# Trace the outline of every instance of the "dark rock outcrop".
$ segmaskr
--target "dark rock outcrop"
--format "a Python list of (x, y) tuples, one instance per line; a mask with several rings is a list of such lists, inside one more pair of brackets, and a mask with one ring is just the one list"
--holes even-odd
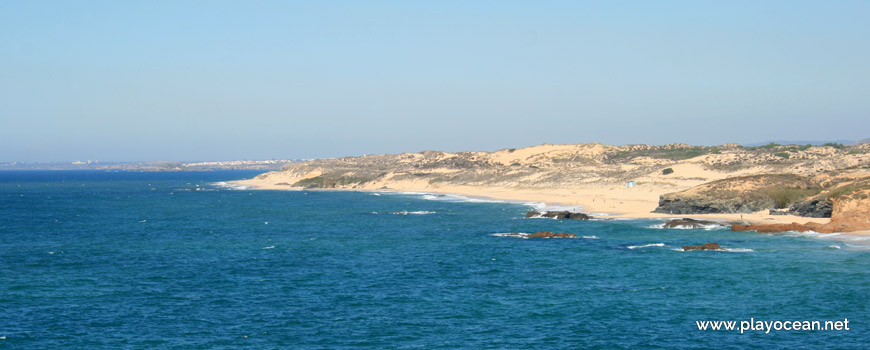
[(696, 250), (724, 250), (717, 244), (719, 243), (707, 243), (702, 245), (696, 246), (684, 246), (681, 248), (685, 251)]
[(773, 208), (785, 208), (797, 200), (818, 194), (823, 189), (812, 180), (802, 176), (787, 174), (765, 174), (727, 178), (703, 184), (681, 192), (671, 193), (661, 195), (655, 213), (676, 214), (750, 213)]
[(665, 228), (704, 228), (711, 225), (726, 226), (721, 223), (712, 221), (701, 220), (697, 220), (689, 218), (684, 218), (682, 219), (676, 219), (667, 221), (663, 226)]
[(706, 214), (729, 213), (751, 213), (771, 207), (774, 205), (772, 201), (733, 200), (721, 200), (705, 198), (699, 199), (680, 198), (670, 195), (661, 195), (658, 206), (653, 212), (667, 214)]
[(528, 238), (577, 238), (576, 234), (566, 233), (555, 233), (547, 231), (542, 231), (544, 232), (539, 232), (533, 233), (528, 235)]
[(535, 210), (530, 210), (525, 216), (525, 218), (532, 218), (541, 217), (558, 219), (579, 220), (588, 220), (593, 217), (583, 213), (576, 213), (568, 211), (555, 211), (539, 212)]
[(816, 199), (812, 200), (799, 201), (793, 204), (788, 208), (788, 214), (805, 217), (826, 218), (830, 218), (833, 211), (833, 202), (829, 200), (823, 200)]

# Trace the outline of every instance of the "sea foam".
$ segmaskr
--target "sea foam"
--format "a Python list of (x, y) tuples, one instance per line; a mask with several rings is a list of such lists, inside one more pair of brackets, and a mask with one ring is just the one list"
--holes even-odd
[(632, 246), (626, 246), (627, 249), (635, 249), (651, 247), (663, 247), (666, 245), (663, 243), (655, 243), (651, 244), (648, 244)]
[(243, 185), (233, 184), (222, 181), (218, 182), (214, 182), (209, 185), (226, 189), (235, 190), (247, 190), (248, 186)]
[(436, 212), (432, 211), (399, 211), (395, 212), (391, 212), (390, 214), (397, 215), (423, 215), (436, 214)]

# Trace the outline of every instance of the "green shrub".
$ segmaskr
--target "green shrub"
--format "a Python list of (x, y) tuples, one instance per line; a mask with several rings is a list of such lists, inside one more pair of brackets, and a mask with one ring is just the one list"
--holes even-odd
[(790, 157), (788, 153), (784, 152), (778, 152), (773, 155), (775, 155), (782, 158), (787, 159)]
[(363, 183), (373, 180), (370, 178), (350, 176), (331, 177), (322, 175), (315, 177), (301, 180), (295, 183), (293, 186), (309, 188), (336, 188), (334, 187), (358, 183)]
[(767, 194), (775, 203), (775, 208), (780, 209), (789, 207), (790, 205), (799, 200), (811, 196), (815, 195), (821, 190), (818, 188), (814, 188), (806, 189), (786, 187), (774, 187), (766, 189)]
[(663, 169), (661, 174), (664, 175), (668, 175), (674, 173), (674, 170), (671, 168), (665, 168), (667, 169)]

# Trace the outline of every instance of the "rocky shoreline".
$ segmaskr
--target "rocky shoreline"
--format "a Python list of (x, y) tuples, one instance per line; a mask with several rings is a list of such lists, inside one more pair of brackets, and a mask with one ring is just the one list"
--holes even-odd
[(802, 224), (796, 222), (790, 223), (762, 224), (736, 224), (731, 226), (732, 231), (780, 232), (789, 231), (830, 233), (864, 231), (870, 230), (870, 176), (862, 175), (852, 177), (823, 175), (812, 178), (794, 175), (758, 175), (730, 178), (701, 185), (682, 192), (665, 194), (660, 197), (659, 205), (653, 212), (673, 214), (749, 213), (768, 210), (771, 215), (792, 215), (815, 218), (831, 218), (828, 223), (807, 222)]

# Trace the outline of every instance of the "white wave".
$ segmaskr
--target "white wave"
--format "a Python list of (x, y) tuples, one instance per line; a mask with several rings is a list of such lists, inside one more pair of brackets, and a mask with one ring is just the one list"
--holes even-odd
[(655, 243), (653, 244), (649, 244), (633, 246), (628, 246), (625, 248), (630, 249), (634, 249), (650, 247), (663, 247), (666, 245), (663, 243)]
[(672, 227), (667, 227), (669, 228), (664, 227), (665, 223), (656, 224), (648, 226), (646, 228), (655, 229), (682, 229), (686, 230), (693, 229), (703, 229), (708, 231), (713, 230), (718, 230), (728, 228), (728, 226), (717, 224), (701, 225), (701, 227), (697, 228), (690, 225), (679, 225)]
[(599, 237), (593, 235), (591, 236), (582, 236), (583, 239), (599, 239)]
[(536, 209), (540, 209), (541, 210), (547, 207), (546, 203), (542, 202), (524, 202), (523, 205), (532, 207)]
[(537, 211), (544, 212), (549, 212), (566, 211), (574, 213), (579, 213), (583, 212), (583, 207), (578, 205), (569, 206), (561, 205), (543, 205), (542, 207), (538, 207)]
[(266, 250), (267, 249), (273, 249), (275, 248), (274, 244), (273, 246), (270, 246), (262, 248), (262, 249)]
[(370, 195), (375, 196), (381, 196), (381, 194), (379, 193), (370, 193)]
[(801, 237), (841, 242), (846, 243), (845, 247), (859, 249), (859, 250), (870, 249), (870, 236), (862, 235), (854, 235), (846, 233), (820, 233), (812, 231), (801, 232), (791, 231), (785, 235), (789, 237)]
[(422, 192), (416, 192), (410, 191), (407, 191), (403, 192), (394, 192), (396, 193), (404, 195), (426, 195), (430, 193)]
[(748, 248), (723, 248), (722, 251), (731, 252), (739, 252), (737, 253), (744, 252), (755, 252), (755, 250)]
[[(221, 182), (216, 182), (209, 184), (216, 187), (219, 187), (232, 190), (244, 190), (248, 189), (248, 187), (244, 185), (231, 184), (226, 182), (220, 181)], [(199, 184), (195, 186), (199, 187)], [(199, 188), (196, 189), (199, 190)]]
[(850, 248), (850, 250), (870, 250), (870, 245), (864, 244), (856, 244), (844, 243), (846, 247)]
[(493, 233), (492, 236), (503, 237), (514, 237), (518, 238), (527, 239), (529, 238), (530, 233), (526, 233), (519, 232), (515, 233)]
[[(723, 248), (721, 249), (716, 249), (711, 251), (715, 251), (728, 252), (740, 253), (755, 252), (755, 250), (748, 248)], [(682, 248), (673, 248), (672, 251), (684, 252), (688, 251)], [(693, 251), (705, 251), (703, 250), (690, 250)], [(709, 251), (711, 250), (706, 250)]]
[(398, 215), (421, 215), (436, 214), (436, 212), (432, 211), (400, 211), (396, 212), (392, 212), (389, 214)]
[(421, 198), (428, 200), (432, 200), (454, 202), (481, 203), (509, 203), (506, 201), (498, 200), (465, 196), (461, 195), (451, 194), (427, 194)]
[(418, 199), (439, 201), (458, 202), (483, 203), (521, 203), (519, 202), (515, 202), (483, 198), (465, 196), (456, 194), (430, 193), (424, 192), (405, 191), (401, 192), (380, 192), (383, 194), (407, 195), (414, 196), (419, 196)]
[(837, 245), (830, 245), (828, 246), (827, 247), (827, 248), (832, 249), (841, 249), (841, 247)]

